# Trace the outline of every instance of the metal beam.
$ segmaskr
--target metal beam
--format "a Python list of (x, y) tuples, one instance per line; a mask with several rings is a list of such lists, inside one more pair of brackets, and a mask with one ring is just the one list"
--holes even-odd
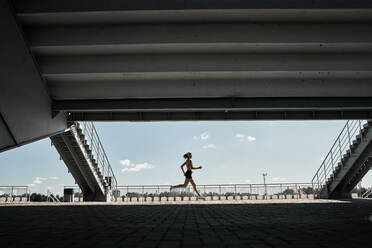
[(322, 22), (333, 23), (344, 23), (346, 20), (353, 23), (368, 22), (372, 22), (372, 9), (367, 6), (362, 7), (358, 6), (348, 8), (338, 8), (335, 6), (329, 9), (323, 8), (319, 9), (303, 8), (294, 9), (290, 8), (284, 9), (192, 9), (166, 10), (105, 10), (101, 9), (94, 11), (90, 11), (89, 8), (76, 11), (60, 12), (57, 11), (45, 12), (49, 10), (30, 9), (29, 12), (20, 12), (17, 16), (24, 25), (31, 26), (39, 25), (44, 26), (102, 24), (142, 23), (164, 23), (166, 22), (179, 23), (191, 22), (196, 23), (211, 23), (262, 22), (272, 23), (277, 22), (303, 22), (318, 23)]
[(53, 110), (56, 111), (129, 111), (182, 111), (192, 111), (231, 110), (246, 110), (244, 111), (271, 110), (372, 110), (372, 97), (358, 98), (297, 98), (292, 98), (194, 98), (156, 99), (129, 99), (107, 100), (53, 100)]
[(97, 80), (110, 78), (115, 79), (170, 79), (174, 78), (181, 79), (212, 78), (255, 78), (259, 77), (270, 78), (286, 78), (290, 77), (301, 78), (305, 77), (330, 78), (337, 76), (348, 75), (353, 78), (366, 77), (372, 77), (372, 53), (356, 54), (216, 54), (148, 55), (104, 56), (66, 56), (42, 57), (38, 59), (43, 76), (47, 79), (78, 79)]
[(85, 82), (79, 81), (49, 81), (48, 86), (51, 95), (55, 100), (120, 99), (128, 99), (139, 98), (143, 99), (156, 98), (162, 98), (225, 97), (328, 97), (372, 97), (372, 79), (308, 79), (250, 79), (202, 80), (125, 80), (89, 81)]
[(115, 1), (103, 2), (100, 0), (80, 1), (72, 0), (65, 0), (62, 2), (58, 0), (35, 0), (31, 1), (27, 0), (15, 0), (15, 5), (18, 12), (26, 13), (41, 12), (60, 12), (79, 11), (126, 10), (161, 10), (199, 9), (282, 9), (294, 9), (299, 8), (303, 9), (310, 8), (318, 9), (327, 8), (341, 9), (346, 8), (372, 8), (372, 3), (368, 0), (355, 0), (351, 1), (345, 0), (334, 1), (330, 0), (318, 0), (314, 1), (304, 0), (252, 0), (248, 1), (242, 0), (206, 0), (202, 1), (196, 0), (190, 0), (186, 1), (182, 0), (163, 0), (160, 5), (158, 1), (151, 0), (131, 1)]
[(99, 112), (95, 111), (83, 112), (70, 112), (68, 115), (69, 120), (74, 121), (131, 121), (135, 122), (154, 121), (223, 121), (264, 120), (338, 120), (361, 119), (372, 119), (372, 109), (369, 110), (362, 110), (340, 111), (333, 110), (317, 111), (300, 110), (296, 111), (232, 111), (202, 111), (198, 112), (194, 111), (153, 111), (141, 112), (115, 111)]
[(231, 42), (229, 43), (181, 43), (163, 44), (159, 43), (155, 44), (126, 44), (80, 45), (32, 46), (31, 49), (36, 56), (69, 56), (92, 55), (149, 54), (159, 54), (163, 53), (168, 54), (176, 53), (180, 54), (195, 53), (342, 53), (353, 53), (372, 52), (372, 42), (344, 42), (330, 43), (318, 42), (290, 43), (248, 43), (244, 42), (238, 43)]
[(122, 54), (142, 54), (149, 53), (153, 54), (168, 53), (229, 53), (248, 52), (257, 53), (316, 52), (372, 52), (372, 36), (371, 32), (372, 24), (296, 24), (292, 23), (278, 24), (253, 24), (241, 23), (232, 25), (223, 23), (217, 24), (202, 24), (185, 24), (173, 25), (169, 24), (149, 25), (112, 25), (37, 27), (25, 28), (25, 32), (30, 41), (31, 50), (38, 56), (63, 55), (99, 55)]
[(195, 24), (172, 24), (112, 25), (68, 26), (36, 27), (25, 27), (25, 32), (29, 39), (31, 47), (83, 45), (115, 45), (122, 44), (126, 45), (143, 44), (182, 44), (193, 43), (197, 44), (220, 43), (234, 43), (236, 46), (242, 43), (253, 44), (266, 44), (276, 43), (285, 44), (310, 42), (311, 43), (355, 43), (372, 42), (372, 36), (369, 30), (371, 29), (372, 23), (362, 23), (354, 24), (350, 23), (334, 24), (280, 23), (237, 23), (233, 25), (224, 23), (212, 24), (199, 23)]
[(372, 118), (372, 98), (287, 98), (283, 99), (277, 98), (254, 98), (206, 99), (197, 99), (154, 99), (110, 100), (87, 100), (65, 101), (53, 101), (53, 109), (61, 111), (68, 112), (68, 118), (72, 121), (90, 120), (103, 121), (188, 121), (195, 120), (199, 121), (204, 120), (311, 120), (324, 119), (328, 120), (337, 119), (367, 119)]

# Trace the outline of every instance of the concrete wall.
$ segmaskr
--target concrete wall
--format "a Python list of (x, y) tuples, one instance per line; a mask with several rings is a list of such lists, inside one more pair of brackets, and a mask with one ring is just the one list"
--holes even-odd
[(22, 31), (19, 27), (16, 21), (12, 7), (8, 1), (0, 1), (0, 28), (1, 32), (0, 45), (0, 112), (1, 116), (0, 121), (0, 151), (31, 142), (64, 130), (67, 126), (64, 115), (60, 115), (52, 119), (51, 100), (49, 96), (44, 82), (40, 75), (34, 59), (28, 47)]

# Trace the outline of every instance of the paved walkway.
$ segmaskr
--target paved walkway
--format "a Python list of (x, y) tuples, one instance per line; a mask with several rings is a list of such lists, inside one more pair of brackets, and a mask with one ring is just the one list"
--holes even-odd
[(253, 204), (231, 204), (125, 205), (114, 204), (104, 205), (82, 204), (71, 205), (11, 206), (0, 206), (0, 247), (169, 247), (173, 248), (180, 247), (300, 247), (370, 247), (372, 243), (372, 223), (369, 219), (372, 214), (372, 201), (360, 201), (346, 202), (301, 203)]

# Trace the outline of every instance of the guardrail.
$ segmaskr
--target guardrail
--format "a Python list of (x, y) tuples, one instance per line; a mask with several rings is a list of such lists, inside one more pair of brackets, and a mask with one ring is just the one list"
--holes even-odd
[(353, 141), (363, 128), (364, 123), (367, 123), (367, 121), (357, 120), (350, 120), (346, 122), (346, 123), (341, 132), (336, 139), (332, 146), (330, 150), (322, 162), (321, 165), (314, 176), (312, 180), (313, 187), (316, 192), (320, 192), (325, 185), (330, 175), (332, 175), (335, 169), (340, 162), (343, 167), (342, 160), (343, 156), (350, 147)]
[[(197, 188), (202, 196), (210, 196), (249, 195), (271, 195), (281, 195), (290, 194), (294, 195), (305, 194), (315, 194), (311, 183), (271, 183), (269, 184), (219, 184), (201, 185), (197, 185)], [(149, 196), (169, 196), (187, 195), (190, 196), (195, 194), (191, 186), (184, 188), (170, 190), (170, 185), (120, 185), (115, 189), (120, 192), (119, 195), (131, 197), (132, 196), (144, 197)], [(71, 188), (78, 189), (78, 186), (65, 186), (65, 188)]]
[(362, 198), (368, 198), (372, 197), (372, 188), (368, 188), (366, 191), (366, 192), (363, 193), (361, 197)]
[[(226, 195), (224, 196), (233, 195), (266, 195), (293, 194), (300, 194), (301, 189), (303, 191), (312, 192), (312, 183), (273, 183), (271, 184), (219, 184), (201, 185), (197, 185), (197, 188), (202, 196), (211, 196), (215, 195), (217, 196)], [(170, 193), (170, 185), (129, 185), (127, 186), (118, 186), (116, 190), (119, 190), (121, 195), (128, 196), (134, 195), (143, 196), (153, 195), (158, 196), (169, 194), (174, 195), (180, 195), (195, 194), (190, 184), (187, 188), (174, 189)]]
[(30, 200), (30, 192), (28, 186), (0, 186), (0, 202), (29, 202)]
[(97, 164), (102, 174), (105, 179), (108, 177), (111, 178), (111, 189), (115, 189), (117, 185), (117, 181), (107, 156), (103, 147), (103, 146), (93, 122), (89, 122), (83, 121), (84, 122), (79, 122), (79, 124), (82, 129), (82, 130), (86, 137), (86, 139), (95, 158), (97, 162)]

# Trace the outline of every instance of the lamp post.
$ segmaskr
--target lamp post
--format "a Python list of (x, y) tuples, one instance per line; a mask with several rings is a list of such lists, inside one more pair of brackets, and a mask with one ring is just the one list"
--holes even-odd
[(267, 173), (263, 173), (264, 188), (265, 190), (265, 197), (267, 200), (267, 194), (266, 179)]

